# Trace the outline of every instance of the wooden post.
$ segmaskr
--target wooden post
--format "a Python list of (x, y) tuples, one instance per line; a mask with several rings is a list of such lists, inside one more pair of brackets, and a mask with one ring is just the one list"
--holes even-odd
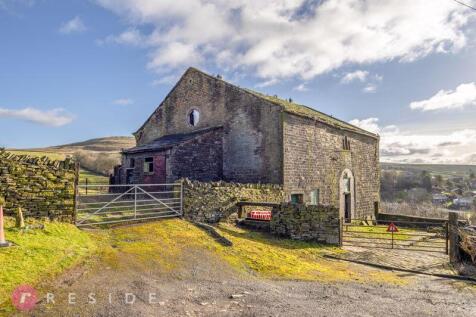
[(458, 222), (458, 214), (455, 212), (450, 212), (449, 215), (449, 219), (448, 223), (449, 231), (448, 236), (449, 234), (449, 254), (450, 262), (452, 263), (456, 263), (458, 262), (460, 258), (459, 253), (459, 245)]
[(238, 219), (242, 219), (243, 207), (240, 203), (238, 206)]
[(339, 220), (339, 246), (342, 247), (343, 245), (343, 227), (344, 221), (342, 216)]
[(6, 239), (5, 241), (4, 226), (3, 210), (3, 206), (0, 205), (0, 246), (6, 246), (7, 244)]
[(74, 190), (73, 213), (72, 217), (73, 223), (76, 223), (77, 219), (78, 200), (79, 194), (79, 174), (80, 166), (79, 162), (76, 162), (75, 165), (75, 171)]

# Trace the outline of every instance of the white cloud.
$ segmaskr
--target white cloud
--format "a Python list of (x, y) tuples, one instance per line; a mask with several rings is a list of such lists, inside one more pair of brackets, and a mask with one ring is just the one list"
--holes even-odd
[(114, 35), (108, 35), (105, 39), (96, 41), (101, 45), (108, 43), (112, 43), (125, 45), (138, 46), (147, 46), (147, 38), (137, 29), (131, 28), (116, 36)]
[(343, 84), (347, 84), (352, 82), (355, 81), (365, 82), (366, 81), (369, 74), (369, 72), (367, 71), (357, 70), (357, 71), (346, 73), (341, 79), (341, 83)]
[(375, 84), (371, 83), (369, 84), (368, 84), (361, 90), (365, 93), (375, 93), (377, 89), (377, 86)]
[(29, 107), (22, 109), (10, 109), (0, 108), (0, 117), (9, 118), (14, 118), (32, 122), (40, 124), (49, 126), (58, 127), (66, 125), (72, 122), (74, 118), (72, 115), (66, 113), (64, 109), (58, 108), (45, 111)]
[(470, 164), (474, 161), (475, 156), (471, 156), (476, 152), (476, 129), (471, 129), (455, 130), (449, 133), (431, 134), (412, 133), (411, 131), (401, 131), (396, 125), (390, 125), (382, 127), (378, 124), (379, 118), (369, 118), (364, 120), (355, 119), (350, 121), (350, 123), (372, 132), (380, 134), (381, 138), (380, 144), (381, 158), (384, 161), (406, 163), (418, 162), (435, 163)]
[(305, 83), (302, 83), (298, 85), (293, 88), (293, 90), (301, 92), (305, 92), (309, 90), (309, 89), (306, 85)]
[(80, 17), (77, 16), (72, 19), (62, 24), (60, 28), (59, 27), (59, 32), (64, 34), (79, 33), (86, 31), (87, 29)]
[(117, 99), (113, 101), (113, 104), (118, 105), (124, 106), (133, 104), (134, 102), (134, 100), (127, 98), (119, 98), (121, 99)]
[(433, 53), (446, 53), (459, 50), (466, 45), (467, 40), (464, 29), (471, 14), (469, 9), (447, 0), (435, 0), (429, 5), (427, 0), (337, 0), (317, 2), (306, 0), (264, 0), (260, 1), (242, 0), (231, 1), (217, 0), (186, 0), (182, 1), (168, 0), (155, 1), (135, 0), (95, 0), (99, 4), (125, 19), (131, 26), (153, 28), (141, 41), (151, 50), (149, 67), (160, 72), (181, 69), (188, 65), (207, 62), (233, 71), (245, 69), (265, 80), (298, 77), (307, 80), (345, 65), (364, 65), (392, 60), (410, 62)]
[(462, 84), (458, 86), (455, 90), (441, 90), (433, 96), (427, 100), (417, 101), (410, 103), (410, 108), (414, 110), (429, 111), (441, 110), (446, 109), (450, 110), (453, 109), (460, 109), (471, 106), (476, 106), (476, 82), (471, 82), (473, 83)]

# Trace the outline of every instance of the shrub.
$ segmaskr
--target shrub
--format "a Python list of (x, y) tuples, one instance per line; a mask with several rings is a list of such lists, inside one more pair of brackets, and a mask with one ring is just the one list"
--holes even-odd
[(75, 160), (79, 162), (81, 167), (92, 172), (107, 176), (111, 174), (113, 171), (114, 166), (120, 164), (120, 153), (106, 153), (102, 152), (82, 151), (78, 151), (73, 154)]

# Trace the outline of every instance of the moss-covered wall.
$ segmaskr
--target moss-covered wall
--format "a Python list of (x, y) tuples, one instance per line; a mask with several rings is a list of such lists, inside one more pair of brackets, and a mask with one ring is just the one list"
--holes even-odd
[(24, 155), (16, 155), (0, 149), (0, 196), (5, 199), (4, 209), (7, 215), (14, 215), (18, 207), (22, 207), (24, 216), (37, 218), (46, 217), (53, 219), (68, 221), (72, 221), (74, 216), (74, 199), (75, 183), (77, 178), (76, 165), (72, 160), (68, 159), (64, 161), (54, 161), (50, 160), (46, 157), (32, 157)]
[(299, 240), (307, 240), (333, 244), (339, 244), (339, 211), (336, 207), (319, 205), (299, 205), (287, 203), (273, 209), (272, 218), (270, 225), (271, 233), (288, 238)]
[(236, 202), (241, 201), (264, 202), (269, 202), (280, 203), (284, 201), (284, 195), (281, 185), (265, 184), (247, 184), (219, 182), (203, 182), (184, 180), (184, 198), (184, 217), (194, 221), (213, 223), (226, 218), (237, 211)]

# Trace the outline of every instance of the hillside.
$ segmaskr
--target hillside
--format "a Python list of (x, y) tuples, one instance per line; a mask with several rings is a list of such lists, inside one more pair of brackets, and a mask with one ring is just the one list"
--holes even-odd
[(88, 179), (90, 184), (92, 182), (103, 183), (108, 181), (104, 176), (108, 176), (111, 173), (114, 166), (120, 163), (120, 153), (122, 149), (135, 147), (135, 140), (131, 137), (106, 137), (100, 138), (92, 139), (81, 142), (42, 148), (22, 149), (7, 149), (17, 154), (23, 154), (33, 156), (46, 156), (52, 159), (61, 160), (70, 155), (75, 157), (79, 161), (81, 168), (81, 179)]
[(446, 178), (453, 177), (461, 177), (468, 176), (471, 170), (476, 173), (476, 165), (461, 165), (439, 164), (410, 164), (388, 163), (382, 162), (380, 163), (382, 170), (399, 170), (404, 171), (417, 172), (426, 171), (434, 175), (441, 175)]
[(51, 152), (72, 153), (81, 150), (85, 151), (104, 152), (119, 152), (123, 149), (130, 148), (135, 146), (135, 139), (132, 137), (122, 137), (108, 137), (92, 139), (80, 142), (37, 149), (30, 149), (29, 151)]

